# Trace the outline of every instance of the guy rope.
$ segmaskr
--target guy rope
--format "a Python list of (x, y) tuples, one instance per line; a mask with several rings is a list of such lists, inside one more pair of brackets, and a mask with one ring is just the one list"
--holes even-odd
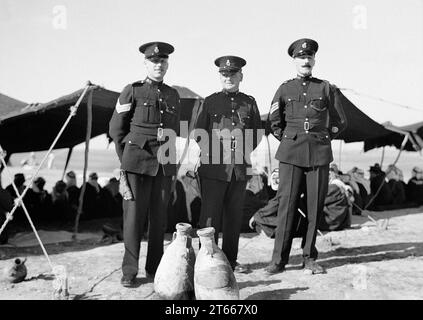
[[(51, 261), (47, 252), (41, 240), (24, 203), (23, 199), (41, 169), (64, 131), (72, 118), (75, 116), (79, 106), (87, 92), (98, 87), (88, 81), (75, 105), (71, 106), (69, 115), (41, 162), (22, 193), (20, 194), (14, 182), (12, 180), (12, 185), (18, 197), (15, 201), (15, 204), (12, 210), (7, 214), (6, 219), (0, 229), (0, 236), (9, 222), (13, 219), (13, 215), (19, 205), (21, 205), (25, 214), (36, 237), (48, 262), (52, 272), (61, 285), (57, 285), (57, 281), (54, 282), (56, 293), (59, 292), (60, 294), (67, 295), (67, 287), (63, 287), (63, 285), (67, 285), (67, 279), (64, 279), (65, 267), (58, 265), (54, 266)], [(5, 159), (6, 153), (0, 145), (0, 160), (4, 168), (9, 176), (12, 177), (11, 173), (8, 168)]]

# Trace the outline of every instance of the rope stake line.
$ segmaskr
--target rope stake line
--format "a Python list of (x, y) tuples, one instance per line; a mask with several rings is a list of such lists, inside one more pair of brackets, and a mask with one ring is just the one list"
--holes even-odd
[[(24, 203), (22, 199), (19, 203), (15, 203), (15, 207), (16, 207), (20, 204), (22, 207), (30, 225), (34, 233), (49, 264), (52, 270), (53, 270), (53, 266), (45, 248), (32, 221), (32, 220)], [(8, 217), (0, 230), (0, 234), (2, 233), (7, 224), (12, 218), (13, 212), (11, 215), (9, 212)], [(1, 157), (1, 161), (5, 169), (7, 174), (11, 177), (12, 175), (7, 166), (3, 157)], [(12, 185), (16, 195), (19, 195), (19, 192), (14, 182), (15, 181), (12, 181)], [(3, 150), (0, 144), (0, 151), (4, 151)]]
[(423, 109), (409, 106), (394, 102), (378, 97), (373, 96), (368, 94), (357, 92), (356, 90), (349, 88), (338, 88), (343, 91), (348, 91), (358, 96), (362, 96), (376, 100), (403, 108), (416, 111), (423, 112)]
[[(45, 162), (57, 143), (59, 139), (69, 123), (71, 118), (75, 116), (78, 108), (88, 90), (97, 88), (99, 87), (94, 85), (88, 81), (76, 103), (76, 104), (70, 107), (70, 113), (49, 149), (40, 163), (22, 193), (20, 194), (13, 181), (12, 184), (17, 196), (14, 206), (11, 211), (7, 215), (5, 221), (0, 229), (0, 236), (10, 220), (11, 221), (13, 219), (13, 215), (19, 205), (21, 205), (33, 231), (41, 247), (43, 252), (47, 259), (50, 266), (54, 272), (53, 266), (46, 250), (31, 219), (23, 201), (23, 199), (33, 182), (38, 175)], [(6, 171), (10, 178), (12, 178), (12, 174), (11, 174), (5, 161), (5, 157), (6, 153), (0, 145), (0, 159)]]
[(83, 205), (86, 188), (86, 176), (88, 164), (89, 148), (89, 143), (91, 138), (92, 130), (92, 105), (93, 91), (90, 91), (87, 102), (87, 126), (85, 146), (84, 160), (83, 182), (80, 194), (79, 199), (77, 214), (75, 220), (73, 239), (76, 240), (76, 236), (78, 232), (79, 224), (79, 220), (83, 210)]

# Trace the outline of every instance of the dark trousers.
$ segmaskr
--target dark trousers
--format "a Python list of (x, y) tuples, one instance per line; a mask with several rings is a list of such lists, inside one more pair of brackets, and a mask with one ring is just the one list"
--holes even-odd
[(279, 203), (277, 219), (277, 226), (275, 234), (275, 241), (272, 259), (272, 263), (286, 265), (288, 262), (293, 238), (295, 234), (295, 221), (298, 221), (299, 196), (305, 191), (307, 208), (307, 225), (305, 237), (302, 244), (304, 259), (317, 259), (318, 252), (315, 246), (318, 224), (323, 215), (323, 211), (324, 203), (328, 188), (329, 165), (306, 168), (284, 163), (280, 163), (279, 168)]
[(232, 266), (234, 267), (237, 259), (239, 238), (243, 215), (243, 205), (245, 194), (247, 181), (236, 181), (234, 174), (230, 182), (223, 181), (204, 178), (201, 179), (201, 192), (202, 198), (200, 220), (200, 227), (202, 228), (211, 226), (215, 228), (215, 241), (218, 243), (219, 234), (222, 230), (223, 236), (222, 249)]
[(166, 214), (170, 196), (171, 182), (171, 177), (163, 176), (163, 172), (160, 167), (157, 176), (150, 176), (131, 173), (127, 172), (128, 182), (133, 193), (135, 200), (129, 201), (123, 200), (123, 233), (125, 249), (122, 266), (123, 275), (134, 276), (138, 274), (138, 265), (141, 241), (143, 236), (145, 223), (148, 215), (149, 219), (148, 244), (147, 255), (145, 269), (148, 273), (154, 274), (160, 262), (163, 252), (163, 243), (166, 224)]

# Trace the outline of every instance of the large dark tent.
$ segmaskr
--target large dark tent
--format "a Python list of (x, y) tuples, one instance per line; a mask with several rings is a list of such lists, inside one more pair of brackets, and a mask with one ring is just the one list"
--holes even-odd
[[(28, 105), (13, 99), (4, 99), (0, 110), (0, 145), (7, 151), (8, 155), (19, 152), (40, 151), (47, 150), (54, 140), (69, 114), (71, 105), (74, 106), (84, 89), (79, 90), (46, 103)], [(93, 90), (92, 105), (92, 131), (91, 138), (108, 132), (108, 125), (120, 93), (95, 86)], [(71, 120), (54, 148), (70, 148), (85, 141), (87, 124), (87, 108), (88, 94), (83, 98), (76, 114)], [(192, 108), (201, 102), (202, 98), (187, 88), (174, 86), (180, 94), (182, 107), (181, 114), (181, 120), (190, 121)]]
[[(404, 150), (409, 151), (419, 151), (423, 149), (423, 122), (418, 122), (410, 125), (398, 127), (393, 125), (390, 123), (385, 123), (384, 127), (390, 130), (388, 133), (380, 136), (367, 139), (364, 142), (364, 150), (367, 151), (375, 148), (389, 146), (394, 146), (399, 149), (403, 148)], [(403, 145), (405, 136), (407, 136), (407, 140), (404, 146)]]
[(18, 110), (22, 109), (28, 105), (28, 103), (12, 98), (6, 95), (0, 93), (0, 119), (4, 116)]
[[(388, 135), (394, 133), (372, 119), (363, 112), (358, 108), (339, 90), (338, 90), (347, 120), (348, 124), (347, 128), (339, 135), (338, 135), (336, 139), (343, 140), (348, 143), (351, 142), (358, 142), (377, 137)], [(262, 122), (266, 129), (266, 134), (270, 134), (270, 125), (267, 121), (267, 113), (261, 116)]]

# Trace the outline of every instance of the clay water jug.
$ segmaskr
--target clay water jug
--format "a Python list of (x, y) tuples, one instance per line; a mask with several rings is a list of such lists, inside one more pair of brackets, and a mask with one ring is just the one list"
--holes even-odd
[(239, 289), (231, 266), (224, 253), (217, 245), (214, 238), (215, 229), (212, 227), (208, 227), (196, 231), (200, 239), (201, 247), (198, 253), (194, 270), (194, 280), (195, 296), (197, 300), (239, 300)]
[(3, 279), (8, 282), (12, 283), (16, 283), (20, 282), (24, 280), (27, 274), (27, 269), (25, 265), (26, 259), (22, 260), (18, 258), (16, 258), (13, 262), (11, 266), (8, 266), (4, 268), (3, 273)]
[(177, 231), (173, 234), (173, 240), (164, 253), (155, 274), (154, 283), (154, 290), (161, 298), (171, 300), (186, 300), (191, 299), (194, 295), (194, 285), (193, 281), (194, 275), (195, 253), (192, 244), (192, 239), (190, 235), (192, 228), (190, 224), (186, 223), (179, 223), (175, 226)]

